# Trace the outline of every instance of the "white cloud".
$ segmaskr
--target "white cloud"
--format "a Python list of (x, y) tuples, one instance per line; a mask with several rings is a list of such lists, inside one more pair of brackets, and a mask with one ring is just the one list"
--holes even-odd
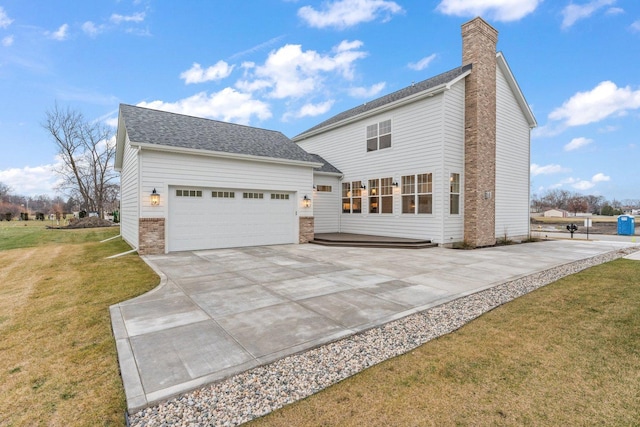
[(585, 180), (578, 178), (568, 178), (564, 180), (560, 183), (555, 186), (559, 187), (563, 185), (569, 185), (573, 188), (584, 191), (584, 190), (588, 190), (596, 186), (598, 183), (610, 181), (610, 177), (605, 175), (602, 173), (597, 173), (589, 180)]
[(13, 168), (5, 170), (0, 170), (0, 182), (12, 188), (13, 193), (25, 196), (35, 196), (44, 194), (52, 196), (55, 192), (55, 188), (59, 183), (60, 178), (53, 172), (57, 165), (42, 165), (33, 167), (28, 166), (21, 168)]
[(416, 63), (409, 63), (408, 66), (409, 68), (418, 71), (425, 70), (436, 57), (438, 55), (434, 54), (433, 54), (423, 58)]
[(1, 41), (2, 46), (7, 47), (13, 45), (14, 41), (14, 37), (13, 35), (9, 35), (9, 36), (4, 37)]
[(610, 181), (610, 177), (605, 175), (602, 173), (598, 173), (592, 177), (592, 182), (596, 183), (601, 182), (606, 182)]
[(201, 83), (214, 80), (220, 80), (229, 76), (234, 68), (234, 65), (230, 66), (224, 61), (220, 60), (216, 64), (205, 69), (202, 68), (200, 64), (194, 63), (190, 69), (185, 71), (180, 74), (180, 78), (185, 80), (185, 84), (197, 83)]
[(245, 88), (270, 90), (266, 96), (279, 99), (291, 97), (298, 98), (316, 92), (321, 88), (323, 80), (328, 73), (336, 73), (349, 81), (353, 78), (355, 61), (366, 56), (365, 52), (358, 50), (363, 44), (359, 41), (343, 41), (333, 49), (334, 55), (324, 55), (312, 50), (303, 51), (300, 45), (286, 45), (275, 51), (271, 52), (264, 65), (244, 69), (249, 73), (244, 81), (239, 81), (237, 86)]
[(562, 12), (563, 17), (562, 28), (565, 29), (570, 27), (575, 24), (579, 20), (584, 19), (589, 17), (598, 10), (604, 7), (614, 4), (617, 0), (593, 0), (580, 6), (572, 3), (565, 7)]
[(172, 103), (158, 100), (150, 102), (142, 102), (136, 105), (143, 107), (167, 111), (199, 117), (215, 119), (244, 124), (248, 124), (254, 115), (260, 120), (265, 120), (271, 118), (272, 114), (267, 104), (259, 100), (253, 99), (251, 94), (243, 93), (237, 91), (231, 88), (226, 88), (218, 92), (209, 95), (205, 92), (201, 92), (192, 96)]
[(468, 17), (485, 16), (493, 20), (505, 22), (516, 21), (521, 19), (534, 11), (543, 0), (446, 0), (442, 0), (436, 9), (446, 15), (450, 15)]
[(68, 34), (69, 25), (65, 23), (65, 24), (61, 25), (55, 32), (49, 34), (50, 37), (55, 40), (61, 41), (66, 40), (68, 36), (67, 32)]
[(553, 174), (570, 172), (570, 169), (561, 166), (557, 164), (552, 164), (543, 166), (533, 163), (530, 167), (530, 172), (532, 176), (543, 175), (548, 175)]
[(612, 81), (604, 81), (590, 91), (577, 93), (549, 114), (549, 119), (557, 121), (562, 120), (566, 126), (578, 126), (600, 121), (608, 117), (625, 115), (630, 110), (640, 108), (640, 90), (634, 91), (629, 86), (622, 88), (618, 88)]
[(2, 6), (0, 6), (0, 28), (7, 28), (13, 21), (13, 19), (9, 18), (9, 17)]
[(88, 21), (84, 23), (83, 23), (81, 27), (83, 31), (84, 32), (88, 35), (92, 37), (94, 37), (98, 34), (103, 31), (103, 26), (98, 26), (94, 23), (92, 21)]
[(127, 16), (113, 13), (110, 18), (110, 21), (116, 24), (119, 24), (123, 22), (130, 22), (139, 23), (145, 20), (145, 12), (140, 12)]
[(586, 138), (582, 137), (577, 137), (579, 138), (573, 138), (569, 143), (564, 146), (564, 151), (572, 151), (578, 149), (587, 145), (593, 142), (593, 140), (591, 139)]
[(357, 25), (364, 22), (369, 22), (382, 17), (383, 22), (390, 20), (392, 15), (404, 12), (402, 7), (393, 1), (377, 0), (339, 0), (331, 2), (325, 2), (323, 10), (318, 11), (311, 6), (305, 6), (299, 9), (298, 16), (304, 20), (312, 27), (320, 28), (333, 27), (342, 29)]
[(625, 13), (624, 9), (617, 7), (610, 7), (606, 12), (607, 15), (617, 15)]
[(630, 27), (633, 32), (640, 32), (640, 20), (636, 20), (638, 21), (633, 22)]
[(386, 86), (386, 82), (381, 82), (375, 84), (368, 88), (362, 87), (350, 88), (348, 92), (350, 96), (358, 98), (372, 98), (379, 94)]
[(329, 100), (318, 104), (314, 104), (310, 103), (304, 105), (300, 108), (298, 112), (294, 113), (288, 113), (284, 115), (283, 120), (286, 121), (290, 118), (294, 118), (313, 117), (323, 114), (330, 110), (334, 103), (334, 100)]

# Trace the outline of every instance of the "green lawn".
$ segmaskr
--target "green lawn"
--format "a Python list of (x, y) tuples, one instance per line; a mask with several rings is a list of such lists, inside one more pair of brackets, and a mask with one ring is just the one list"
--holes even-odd
[(125, 399), (118, 368), (116, 351), (110, 324), (108, 306), (140, 294), (156, 286), (160, 278), (136, 255), (132, 254), (109, 260), (105, 257), (127, 251), (131, 248), (118, 238), (102, 244), (98, 241), (119, 234), (119, 227), (81, 230), (48, 230), (40, 221), (10, 222), (1, 221), (0, 226), (0, 313), (0, 420), (0, 426), (120, 426), (124, 424)]
[(291, 405), (253, 422), (251, 426), (510, 426), (589, 426), (593, 425), (624, 426), (640, 425), (640, 261), (620, 259), (565, 278), (485, 314), (456, 332), (430, 342), (407, 354), (384, 362), (300, 402)]
[[(382, 363), (309, 398), (254, 422), (258, 425), (397, 425), (639, 425), (640, 408), (640, 262), (623, 259), (594, 267), (547, 286), (484, 315), (454, 333), (428, 343), (407, 354)], [(131, 248), (118, 238), (102, 244), (98, 241), (118, 234), (118, 228), (74, 230), (47, 230), (41, 222), (0, 222), (0, 409), (0, 426), (123, 426), (125, 403), (107, 307), (152, 289), (160, 280), (135, 253), (108, 260), (107, 256), (125, 252)]]

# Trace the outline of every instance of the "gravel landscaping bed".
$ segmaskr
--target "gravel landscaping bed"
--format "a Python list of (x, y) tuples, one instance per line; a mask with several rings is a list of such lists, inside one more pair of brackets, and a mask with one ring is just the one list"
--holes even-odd
[(287, 357), (267, 365), (258, 367), (135, 413), (129, 417), (129, 424), (136, 427), (209, 425), (216, 426), (235, 426), (256, 418), (315, 393), (384, 360), (406, 353), (431, 340), (454, 331), (486, 312), (534, 290), (592, 266), (607, 262), (637, 251), (636, 247), (611, 252), (557, 267), (518, 279), (475, 293), (317, 348)]

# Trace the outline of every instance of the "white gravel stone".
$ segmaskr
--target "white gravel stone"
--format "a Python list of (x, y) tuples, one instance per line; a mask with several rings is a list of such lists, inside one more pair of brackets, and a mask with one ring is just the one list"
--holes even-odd
[(611, 252), (530, 275), (455, 300), (314, 349), (286, 357), (270, 364), (258, 367), (143, 410), (129, 416), (129, 422), (132, 427), (197, 426), (236, 426), (269, 413), (286, 405), (309, 396), (384, 360), (406, 353), (431, 340), (454, 331), (486, 312), (536, 289), (592, 266), (620, 258), (638, 249), (630, 248)]

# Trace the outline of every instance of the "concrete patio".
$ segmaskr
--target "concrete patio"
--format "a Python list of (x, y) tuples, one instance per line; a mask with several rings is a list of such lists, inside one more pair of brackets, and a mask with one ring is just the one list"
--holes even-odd
[(470, 251), (435, 248), (426, 249), (336, 248), (313, 245), (289, 245), (187, 252), (143, 257), (161, 277), (161, 284), (149, 293), (111, 307), (112, 323), (129, 410), (134, 411), (181, 393), (298, 352), (310, 349), (361, 331), (499, 284), (554, 267), (634, 245), (629, 242), (561, 240), (489, 248)]

